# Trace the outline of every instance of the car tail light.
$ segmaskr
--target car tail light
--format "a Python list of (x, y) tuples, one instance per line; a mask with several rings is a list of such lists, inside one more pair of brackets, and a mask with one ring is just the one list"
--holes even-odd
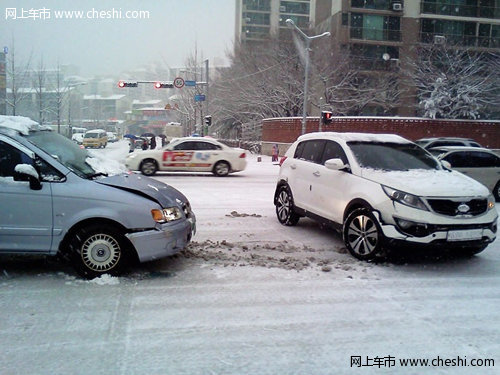
[(287, 158), (286, 156), (283, 156), (280, 160), (279, 164), (280, 166), (281, 167), (284, 162)]
[(244, 152), (240, 154), (239, 158), (246, 158), (246, 153)]

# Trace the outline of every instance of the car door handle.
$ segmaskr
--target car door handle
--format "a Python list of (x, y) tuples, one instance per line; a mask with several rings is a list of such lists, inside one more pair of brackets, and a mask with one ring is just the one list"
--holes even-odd
[(220, 154), (218, 153), (213, 153), (212, 155), (216, 156)]
[(314, 176), (319, 177), (321, 175), (319, 171), (315, 171), (313, 174)]
[(295, 169), (298, 167), (294, 164), (291, 164), (290, 167), (291, 169)]

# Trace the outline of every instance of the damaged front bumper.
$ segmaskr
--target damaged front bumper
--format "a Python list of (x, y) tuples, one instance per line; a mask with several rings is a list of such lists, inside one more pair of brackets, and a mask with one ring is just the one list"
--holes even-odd
[(139, 261), (144, 262), (162, 258), (175, 254), (182, 250), (188, 245), (196, 231), (196, 221), (194, 215), (186, 219), (176, 221), (159, 225), (155, 229), (125, 234), (135, 248)]

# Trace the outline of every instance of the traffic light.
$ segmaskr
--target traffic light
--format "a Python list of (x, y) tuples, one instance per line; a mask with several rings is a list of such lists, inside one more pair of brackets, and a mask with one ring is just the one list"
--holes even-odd
[(132, 87), (136, 87), (138, 86), (138, 82), (136, 81), (125, 81), (121, 80), (118, 82), (118, 86), (119, 88)]
[(322, 111), (321, 114), (321, 119), (323, 123), (323, 124), (327, 124), (332, 122), (333, 118), (333, 113), (330, 111)]
[(205, 123), (207, 126), (211, 126), (212, 120), (212, 116), (210, 115), (208, 115), (204, 117), (205, 121)]
[(172, 82), (157, 81), (159, 82), (155, 82), (154, 86), (156, 89), (165, 88), (173, 88), (174, 86)]

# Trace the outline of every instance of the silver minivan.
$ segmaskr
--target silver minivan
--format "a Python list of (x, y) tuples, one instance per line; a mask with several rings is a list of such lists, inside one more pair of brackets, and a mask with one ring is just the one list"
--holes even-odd
[(108, 176), (95, 170), (87, 152), (68, 139), (24, 117), (0, 116), (0, 253), (62, 255), (69, 260), (83, 277), (92, 278), (105, 274), (118, 274), (134, 260), (144, 262), (168, 256), (178, 252), (187, 246), (195, 232), (196, 221), (188, 200), (182, 193), (170, 186), (150, 178), (130, 173)]

